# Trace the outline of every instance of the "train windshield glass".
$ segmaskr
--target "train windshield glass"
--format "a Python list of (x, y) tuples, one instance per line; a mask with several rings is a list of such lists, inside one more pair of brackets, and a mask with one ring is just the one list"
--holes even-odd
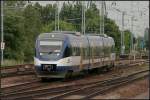
[(56, 60), (60, 54), (61, 49), (62, 45), (62, 41), (40, 41), (39, 51), (40, 55), (41, 58), (44, 59), (52, 60)]

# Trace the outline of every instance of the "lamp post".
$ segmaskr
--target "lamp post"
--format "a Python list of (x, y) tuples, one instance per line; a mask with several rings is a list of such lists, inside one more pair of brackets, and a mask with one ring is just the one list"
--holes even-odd
[(4, 17), (3, 12), (3, 0), (1, 0), (1, 65), (3, 65), (3, 56), (4, 46), (4, 42), (3, 29), (3, 15)]

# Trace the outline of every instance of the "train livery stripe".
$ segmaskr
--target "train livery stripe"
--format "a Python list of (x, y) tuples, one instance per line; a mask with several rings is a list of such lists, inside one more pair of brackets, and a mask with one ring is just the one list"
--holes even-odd
[[(36, 65), (40, 65), (41, 63), (44, 64), (57, 64), (57, 66), (79, 66), (80, 65), (80, 61), (81, 57), (79, 56), (70, 56), (72, 57), (67, 57), (59, 60), (57, 61), (41, 61), (36, 58), (34, 58), (34, 62), (35, 60), (34, 64)], [(101, 58), (93, 59), (94, 63), (97, 63), (102, 61), (106, 62), (104, 61), (111, 61), (113, 60), (108, 57), (104, 58)], [(85, 64), (88, 65), (89, 63), (89, 59), (84, 60), (83, 58), (82, 64), (85, 65)], [(91, 61), (90, 62), (91, 64)]]

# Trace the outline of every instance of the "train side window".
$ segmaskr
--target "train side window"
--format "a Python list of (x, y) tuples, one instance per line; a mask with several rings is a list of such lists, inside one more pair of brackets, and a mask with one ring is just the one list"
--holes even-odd
[(64, 57), (63, 55), (64, 58), (67, 57), (71, 56), (71, 48), (67, 46), (64, 52)]
[(74, 47), (72, 47), (72, 55), (75, 56), (76, 54), (76, 48)]

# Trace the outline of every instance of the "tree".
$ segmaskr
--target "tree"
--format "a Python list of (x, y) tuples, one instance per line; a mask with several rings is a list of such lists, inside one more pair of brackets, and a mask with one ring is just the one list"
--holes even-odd
[(40, 13), (39, 13), (37, 8), (34, 7), (36, 6), (29, 5), (25, 8), (24, 12), (24, 16), (23, 14), (24, 18), (24, 25), (25, 31), (24, 29), (25, 35), (24, 33), (25, 38), (24, 49), (25, 57), (27, 57), (23, 60), (27, 61), (31, 61), (33, 59), (34, 53), (34, 46), (36, 38), (41, 32), (41, 26)]
[(81, 21), (82, 15), (81, 16), (82, 10), (82, 6), (80, 0), (79, 2), (75, 2), (77, 3), (73, 5), (69, 4), (63, 3), (63, 5), (60, 12), (60, 19), (68, 23), (72, 23), (76, 29), (76, 31), (81, 31), (81, 25), (82, 19)]
[(86, 32), (95, 32), (99, 33), (100, 20), (98, 19), (100, 19), (99, 16), (100, 18), (99, 14), (99, 10), (97, 9), (95, 4), (93, 2), (90, 7), (89, 6), (89, 10), (88, 8), (85, 14), (86, 16)]
[(131, 39), (131, 34), (132, 34), (129, 30), (125, 30), (124, 33), (124, 37), (125, 49), (125, 53), (129, 53), (130, 51)]
[(115, 42), (116, 53), (120, 53), (120, 39), (121, 33), (118, 26), (116, 25), (115, 21), (105, 17), (105, 34), (107, 34), (109, 36), (113, 37), (113, 38)]
[[(75, 31), (76, 30), (73, 24), (71, 23), (66, 22), (61, 20), (60, 23), (60, 30), (63, 31)], [(42, 28), (42, 33), (48, 32), (46, 33), (48, 33), (54, 30), (55, 29), (54, 25), (55, 27), (55, 23), (53, 20), (53, 22), (47, 25), (44, 25)]]
[(41, 12), (40, 10), (41, 15), (41, 19), (43, 24), (46, 25), (44, 24), (48, 24), (55, 20), (55, 17), (56, 5), (48, 4), (45, 6), (43, 6)]
[(17, 1), (4, 1), (4, 39), (6, 47), (6, 49), (4, 51), (4, 57), (7, 59), (11, 59), (20, 60), (24, 59), (24, 52), (23, 47), (25, 47), (21, 44), (24, 44), (24, 40), (25, 40), (23, 36), (24, 36), (24, 29), (23, 22), (24, 18), (22, 16), (22, 9), (18, 8), (21, 7), (25, 6), (25, 3), (27, 2), (19, 1), (21, 2)]
[(23, 18), (19, 16), (17, 16), (13, 14), (9, 14), (9, 16), (6, 16), (4, 19), (4, 34), (5, 34), (4, 36), (6, 44), (5, 55), (6, 58), (20, 60), (18, 59), (23, 59), (24, 57), (23, 48), (22, 50), (23, 46), (22, 44), (24, 43), (24, 37), (22, 37), (24, 33), (23, 25), (22, 21), (23, 23)]
[[(6, 46), (5, 53), (4, 53), (5, 58), (10, 59), (23, 60), (27, 62), (33, 60), (34, 53), (34, 49), (35, 41), (37, 37), (40, 33), (49, 32), (53, 31), (55, 28), (55, 17), (57, 5), (55, 4), (47, 4), (46, 6), (42, 6), (38, 3), (32, 4), (30, 4), (26, 6), (25, 5), (27, 1), (5, 1), (5, 7), (6, 7), (10, 6), (16, 8), (14, 9), (4, 9), (5, 14), (4, 21), (4, 30)], [(82, 12), (82, 6), (81, 1), (77, 1), (76, 3), (72, 4), (68, 3), (68, 4), (64, 3), (60, 11), (60, 30), (65, 31), (77, 31), (81, 32)], [(86, 22), (86, 33), (90, 33), (88, 32), (95, 33), (99, 33), (100, 29), (100, 18), (99, 11), (94, 3), (91, 3), (89, 8), (87, 8), (85, 12)], [(105, 34), (114, 38), (117, 53), (120, 53), (120, 32), (119, 28), (116, 24), (115, 21), (105, 17)], [(130, 33), (127, 29), (125, 32), (125, 40), (126, 52), (130, 51), (129, 50), (129, 41)], [(24, 6), (24, 9), (18, 9), (18, 7)]]

